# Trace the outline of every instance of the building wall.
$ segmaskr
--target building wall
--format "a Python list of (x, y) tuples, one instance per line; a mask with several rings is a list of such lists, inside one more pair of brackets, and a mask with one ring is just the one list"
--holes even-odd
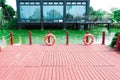
[(74, 23), (78, 22), (81, 23), (86, 21), (86, 18), (85, 18), (89, 13), (89, 9), (88, 11), (89, 5), (89, 0), (17, 0), (17, 6), (18, 16), (18, 20), (19, 26), (27, 26), (29, 24), (34, 25), (38, 25), (39, 23), (39, 26), (43, 28), (43, 26), (47, 25), (56, 24), (56, 25), (58, 24), (64, 26), (65, 29), (66, 25), (66, 24), (70, 23)]

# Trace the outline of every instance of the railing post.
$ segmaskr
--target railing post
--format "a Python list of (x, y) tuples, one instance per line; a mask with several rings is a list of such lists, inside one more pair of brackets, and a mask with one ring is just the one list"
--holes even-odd
[(120, 34), (118, 34), (116, 44), (116, 50), (120, 50)]
[(29, 44), (32, 45), (32, 32), (30, 30), (28, 34), (29, 34)]
[(1, 45), (0, 47), (0, 53), (1, 51)]
[(103, 31), (102, 34), (102, 45), (105, 45), (105, 31)]
[[(88, 44), (88, 38), (87, 36), (86, 41)], [(86, 32), (86, 34), (89, 34), (89, 32)]]
[(12, 31), (10, 31), (10, 44), (13, 45), (14, 44), (13, 35)]
[[(48, 37), (48, 43), (50, 43), (50, 37)], [(50, 31), (48, 31), (48, 34), (50, 34)]]
[(67, 30), (66, 35), (66, 45), (69, 45), (69, 35)]

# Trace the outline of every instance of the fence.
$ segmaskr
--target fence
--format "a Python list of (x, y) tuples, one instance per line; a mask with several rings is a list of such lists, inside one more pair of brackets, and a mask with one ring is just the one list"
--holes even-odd
[[(4, 37), (7, 42), (8, 40), (10, 45), (14, 45), (15, 43), (14, 44), (14, 40), (16, 37), (14, 36), (24, 35), (22, 36), (27, 35), (28, 35), (28, 42), (30, 45), (34, 44), (33, 41), (34, 37), (33, 39), (33, 35), (39, 35), (37, 34), (33, 32), (33, 34), (30, 30), (28, 33), (20, 34), (18, 34), (14, 32), (10, 31), (10, 33), (5, 35), (4, 36)], [(72, 42), (69, 41), (74, 41), (75, 43), (75, 40), (79, 39), (77, 40), (81, 42), (82, 42), (82, 38), (80, 39), (76, 38), (78, 39), (75, 38), (78, 36), (82, 36), (80, 35), (84, 36), (86, 34), (84, 33), (79, 33), (81, 34), (78, 33), (74, 34), (70, 32), (66, 31), (67, 32), (63, 34), (66, 34), (62, 37), (56, 40), (59, 42), (65, 41), (64, 42), (64, 44), (68, 45)], [(104, 30), (102, 33), (97, 33), (96, 31), (94, 36), (97, 35), (101, 35), (101, 41), (100, 39), (101, 45), (105, 45), (106, 43), (106, 33)], [(119, 34), (117, 39), (116, 46), (116, 50), (120, 50), (120, 34)], [(1, 52), (1, 47), (2, 41), (0, 41), (0, 50)], [(70, 36), (71, 38), (71, 34), (73, 39), (74, 40), (71, 40)], [(41, 41), (43, 41), (43, 38), (40, 38)], [(86, 42), (88, 42), (88, 38), (87, 37)], [(50, 39), (48, 39), (48, 42), (50, 42)], [(89, 32), (86, 32), (87, 35)], [(48, 34), (51, 32), (46, 33)]]
[[(15, 33), (14, 34), (11, 30), (10, 33), (11, 34), (4, 36), (7, 37), (8, 35), (8, 39), (6, 40), (10, 39), (10, 45), (13, 45), (14, 43), (14, 35), (20, 35)], [(69, 41), (69, 37), (71, 34), (70, 32), (69, 34), (68, 30), (66, 33), (66, 37), (64, 37), (58, 40), (58, 41), (61, 40), (65, 39), (65, 44), (68, 45), (69, 45), (70, 41), (69, 43), (70, 39)], [(33, 44), (32, 39), (32, 34), (35, 34), (30, 31), (28, 33), (29, 40), (29, 44), (32, 45)], [(105, 31), (103, 31), (102, 35), (101, 33), (102, 37), (101, 44), (104, 45), (105, 45)], [(72, 34), (72, 35), (76, 35), (72, 37), (78, 36), (77, 35), (79, 36), (82, 35), (86, 35), (84, 34)], [(49, 42), (50, 42), (49, 38), (48, 41)], [(85, 33), (88, 34), (88, 32)], [(49, 31), (48, 34), (50, 33)], [(88, 38), (87, 41), (88, 43)]]

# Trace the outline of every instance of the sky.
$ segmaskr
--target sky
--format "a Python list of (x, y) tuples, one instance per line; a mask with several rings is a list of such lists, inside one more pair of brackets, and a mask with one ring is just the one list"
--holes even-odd
[[(109, 12), (112, 7), (116, 8), (120, 8), (120, 0), (90, 0), (90, 6), (91, 6), (96, 10), (101, 9)], [(11, 5), (16, 11), (16, 0), (6, 0), (7, 2), (7, 4)]]

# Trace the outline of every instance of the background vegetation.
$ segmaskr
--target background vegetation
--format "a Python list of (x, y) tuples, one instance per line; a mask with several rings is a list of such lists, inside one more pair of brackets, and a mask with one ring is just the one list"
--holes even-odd
[(10, 5), (6, 4), (6, 0), (0, 0), (0, 8), (1, 6), (0, 13), (0, 28), (3, 29), (17, 29), (17, 18), (16, 13), (12, 7)]

